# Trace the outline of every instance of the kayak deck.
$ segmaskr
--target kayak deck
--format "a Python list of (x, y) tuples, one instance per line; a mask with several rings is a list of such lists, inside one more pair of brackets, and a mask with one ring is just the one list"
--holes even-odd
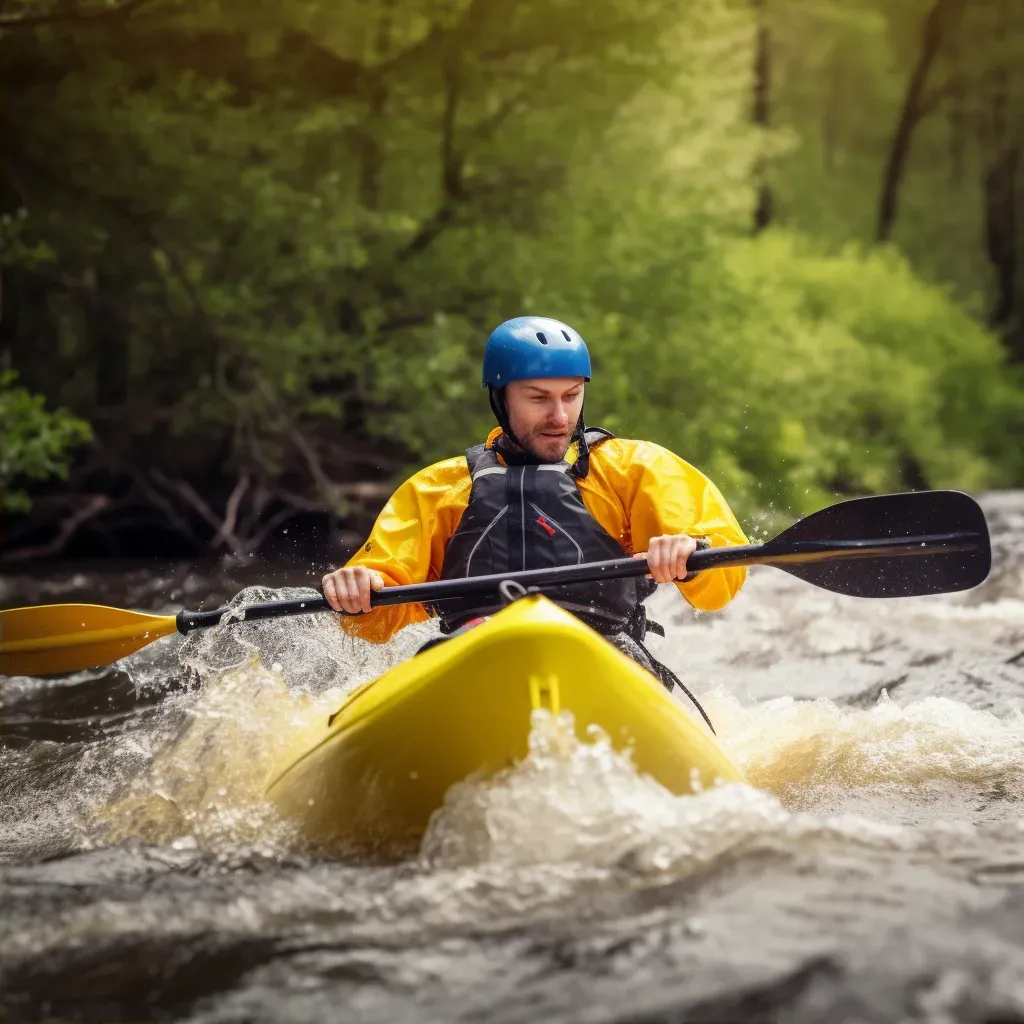
[(272, 778), (267, 795), (284, 817), (299, 821), (309, 843), (343, 854), (401, 857), (415, 851), (433, 812), (442, 806), (448, 787), (468, 777), (493, 773), (526, 757), (533, 710), (571, 711), (578, 739), (586, 741), (588, 727), (599, 726), (616, 749), (630, 748), (636, 767), (677, 795), (743, 777), (714, 738), (677, 703), (654, 677), (574, 617), (543, 597), (531, 596), (518, 601), (475, 628), (418, 655), (352, 693), (311, 744)]

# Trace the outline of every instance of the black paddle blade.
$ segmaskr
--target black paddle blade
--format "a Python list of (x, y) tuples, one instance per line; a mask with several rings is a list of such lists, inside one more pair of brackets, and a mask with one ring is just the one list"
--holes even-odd
[[(960, 492), (939, 490), (884, 495), (848, 500), (808, 516), (767, 544), (766, 548), (798, 542), (864, 541), (877, 540), (893, 549), (868, 557), (843, 557), (837, 560), (798, 562), (788, 560), (771, 563), (804, 581), (837, 593), (868, 598), (893, 598), (961, 591), (974, 587), (986, 580), (992, 563), (987, 523), (980, 507), (970, 496)], [(923, 538), (898, 550), (900, 541), (911, 538)]]

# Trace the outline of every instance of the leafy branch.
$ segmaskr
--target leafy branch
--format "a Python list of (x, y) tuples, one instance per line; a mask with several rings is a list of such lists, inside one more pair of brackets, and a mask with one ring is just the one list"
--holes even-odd
[(0, 486), (3, 492), (2, 508), (7, 512), (27, 512), (32, 505), (24, 489), (12, 487), (14, 481), (25, 480), (42, 481), (54, 478), (66, 478), (70, 453), (73, 448), (93, 439), (90, 425), (62, 409), (51, 412), (46, 410), (44, 398), (15, 385), (17, 375), (13, 370), (0, 371), (0, 437), (4, 438), (0, 452)]

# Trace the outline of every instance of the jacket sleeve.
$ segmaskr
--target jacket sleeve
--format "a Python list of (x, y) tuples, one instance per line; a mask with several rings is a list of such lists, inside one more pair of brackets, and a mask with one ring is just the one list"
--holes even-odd
[[(368, 538), (348, 562), (348, 566), (361, 565), (381, 573), (386, 586), (420, 583), (439, 578), (446, 544), (466, 504), (453, 500), (468, 483), (468, 472), (464, 456), (428, 467), (413, 476), (396, 490), (380, 513)], [(342, 627), (351, 634), (374, 643), (384, 643), (406, 625), (426, 620), (429, 616), (422, 604), (383, 607), (362, 615), (341, 617)]]
[[(628, 460), (627, 511), (634, 551), (645, 551), (652, 537), (661, 535), (684, 533), (694, 537), (706, 537), (713, 547), (742, 545), (748, 542), (734, 515), (716, 486), (697, 469), (668, 450), (649, 442), (638, 442)], [(690, 582), (676, 584), (682, 594), (695, 609), (710, 611), (721, 609), (733, 599), (746, 580), (746, 568), (711, 569), (700, 573)]]

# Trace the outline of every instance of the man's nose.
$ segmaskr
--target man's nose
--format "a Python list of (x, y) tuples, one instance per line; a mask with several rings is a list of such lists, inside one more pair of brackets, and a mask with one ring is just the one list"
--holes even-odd
[(555, 406), (554, 417), (555, 422), (560, 426), (566, 426), (569, 418), (567, 408), (563, 403), (557, 402)]

